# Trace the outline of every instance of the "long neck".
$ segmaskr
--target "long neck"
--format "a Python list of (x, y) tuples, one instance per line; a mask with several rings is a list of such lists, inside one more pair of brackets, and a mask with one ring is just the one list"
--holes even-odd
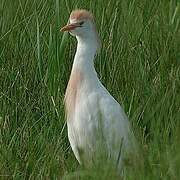
[(99, 82), (94, 66), (94, 62), (93, 62), (97, 47), (96, 43), (92, 40), (88, 39), (89, 40), (85, 39), (77, 38), (78, 42), (77, 49), (74, 60), (70, 78), (68, 84), (65, 95), (65, 101), (66, 111), (68, 119), (70, 119), (75, 109), (77, 96), (79, 87), (82, 87), (83, 84), (84, 89), (92, 90), (93, 87), (97, 87), (94, 85)]
[(89, 76), (96, 75), (96, 72), (94, 66), (94, 57), (96, 53), (97, 48), (98, 48), (96, 40), (93, 38), (86, 38), (77, 37), (78, 45), (77, 43), (77, 48), (73, 64), (72, 72), (74, 70), (80, 70), (84, 75)]

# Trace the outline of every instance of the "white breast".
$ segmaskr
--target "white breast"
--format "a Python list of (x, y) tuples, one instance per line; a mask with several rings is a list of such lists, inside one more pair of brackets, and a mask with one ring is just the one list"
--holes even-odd
[[(78, 85), (76, 91), (76, 99), (74, 105), (73, 115), (69, 116), (70, 117), (67, 122), (68, 128), (68, 135), (71, 146), (76, 157), (79, 162), (89, 164), (96, 159), (100, 152), (104, 152), (107, 156), (112, 157), (113, 161), (117, 161), (121, 147), (123, 150), (128, 151), (131, 149), (132, 134), (131, 134), (129, 125), (128, 120), (125, 114), (120, 106), (102, 85), (99, 81), (92, 81), (83, 79)], [(121, 166), (121, 158), (119, 160), (119, 166)], [(123, 153), (121, 151), (121, 156), (122, 158)], [(90, 88), (91, 85), (94, 88)]]

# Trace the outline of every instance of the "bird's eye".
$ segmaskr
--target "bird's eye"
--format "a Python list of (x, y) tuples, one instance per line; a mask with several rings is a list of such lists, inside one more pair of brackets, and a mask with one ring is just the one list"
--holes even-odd
[(84, 23), (84, 21), (82, 21), (78, 23), (80, 24), (78, 25), (82, 26)]

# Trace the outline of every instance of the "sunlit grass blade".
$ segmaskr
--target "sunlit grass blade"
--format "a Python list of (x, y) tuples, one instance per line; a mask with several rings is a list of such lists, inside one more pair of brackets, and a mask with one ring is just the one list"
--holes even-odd
[(42, 69), (41, 54), (40, 40), (40, 36), (39, 23), (38, 17), (36, 15), (36, 20), (37, 34), (37, 38), (36, 36), (37, 40), (37, 53), (38, 67), (40, 78), (42, 81)]

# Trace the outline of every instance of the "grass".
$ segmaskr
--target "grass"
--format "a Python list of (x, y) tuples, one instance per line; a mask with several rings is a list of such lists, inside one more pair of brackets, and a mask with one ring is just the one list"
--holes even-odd
[(57, 0), (25, 0), (0, 0), (0, 7), (0, 175), (1, 179), (116, 179), (110, 167), (104, 163), (89, 170), (79, 166), (69, 146), (65, 121), (63, 99), (65, 90), (70, 72), (76, 44), (76, 40), (67, 34), (59, 33), (59, 28), (67, 22), (70, 11), (75, 8), (85, 8), (91, 10), (96, 18), (96, 22), (102, 41), (102, 47), (95, 60), (95, 66), (101, 80), (113, 96), (118, 100), (125, 110), (133, 126), (137, 138), (139, 142), (142, 156), (141, 161), (133, 165), (126, 165), (125, 178), (130, 179), (144, 180), (161, 179), (180, 179), (180, 145), (179, 141), (180, 135), (180, 36), (180, 3), (175, 0), (127, 0), (115, 1), (101, 0), (73, 1), (67, 0), (63, 1)]

